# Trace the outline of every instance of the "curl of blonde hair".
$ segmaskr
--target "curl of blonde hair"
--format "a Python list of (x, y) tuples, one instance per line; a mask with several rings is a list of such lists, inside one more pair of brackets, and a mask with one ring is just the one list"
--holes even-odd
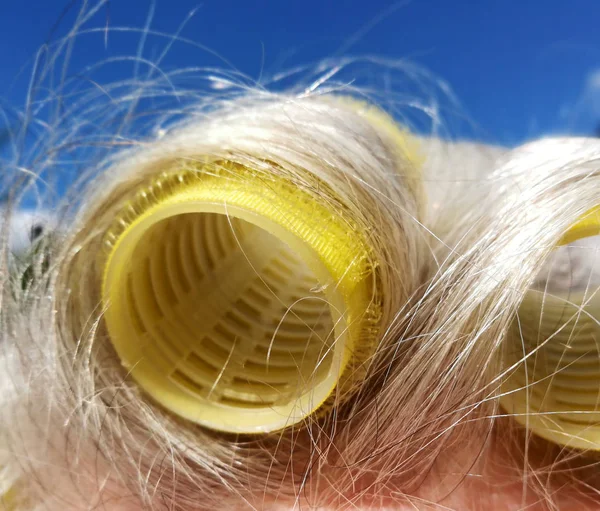
[[(562, 237), (587, 211), (600, 205), (600, 144), (596, 139), (558, 138), (539, 140), (515, 149), (449, 142), (404, 132), (401, 144), (367, 102), (340, 98), (338, 91), (319, 82), (301, 92), (271, 93), (247, 86), (243, 94), (207, 97), (176, 115), (176, 121), (124, 142), (120, 125), (106, 131), (109, 150), (80, 174), (55, 221), (59, 227), (19, 261), (11, 254), (9, 234), (16, 207), (5, 208), (2, 237), (0, 338), (0, 493), (4, 507), (12, 510), (71, 509), (275, 509), (311, 506), (316, 509), (439, 505), (475, 510), (486, 500), (473, 494), (479, 492), (507, 507), (541, 502), (550, 509), (559, 509), (563, 502), (599, 503), (592, 473), (596, 460), (579, 449), (553, 447), (531, 434), (527, 418), (515, 421), (505, 400), (508, 380), (536, 353), (515, 330), (521, 304)], [(104, 322), (97, 257), (105, 235), (123, 206), (139, 189), (177, 162), (202, 162), (208, 160), (229, 162), (286, 180), (318, 201), (344, 209), (368, 241), (376, 270), (382, 307), (376, 349), (363, 360), (353, 385), (320, 413), (281, 431), (251, 436), (215, 432), (181, 418), (154, 403), (129, 375), (116, 353)], [(498, 474), (511, 490), (510, 497), (491, 487)], [(48, 139), (47, 154), (63, 142), (57, 129)], [(556, 497), (559, 486), (579, 491)], [(32, 161), (53, 167), (34, 152)], [(470, 481), (475, 472), (484, 482)]]

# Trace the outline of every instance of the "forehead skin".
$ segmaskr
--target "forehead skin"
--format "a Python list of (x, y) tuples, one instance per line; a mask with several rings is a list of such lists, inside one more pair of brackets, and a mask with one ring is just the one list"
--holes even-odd
[[(468, 445), (461, 449), (454, 449), (440, 457), (420, 486), (409, 494), (401, 495), (400, 491), (388, 491), (393, 486), (402, 488), (402, 481), (389, 481), (388, 490), (382, 488), (373, 492), (368, 492), (362, 497), (356, 495), (340, 495), (331, 505), (318, 507), (301, 491), (296, 501), (279, 500), (275, 493), (245, 497), (246, 501), (239, 499), (224, 506), (223, 511), (298, 511), (302, 510), (321, 511), (351, 510), (356, 511), (514, 511), (518, 510), (545, 511), (549, 509), (584, 511), (598, 509), (592, 491), (587, 494), (571, 484), (563, 482), (548, 482), (546, 487), (542, 489), (533, 485), (524, 485), (523, 468), (515, 457), (499, 442), (492, 441), (484, 451), (471, 449)], [(50, 511), (80, 511), (84, 509), (102, 509), (108, 511), (141, 511), (149, 509), (163, 510), (176, 509), (195, 511), (209, 511), (198, 502), (198, 507), (177, 507), (165, 504), (158, 496), (151, 505), (139, 502), (123, 485), (109, 482), (110, 476), (106, 471), (85, 479), (90, 483), (73, 488), (69, 483), (69, 477), (62, 476), (54, 482), (54, 499), (44, 508)], [(105, 485), (98, 491), (98, 486), (102, 481)], [(550, 500), (555, 507), (549, 507)], [(211, 508), (210, 511), (222, 510)], [(538, 457), (534, 452), (532, 458)]]

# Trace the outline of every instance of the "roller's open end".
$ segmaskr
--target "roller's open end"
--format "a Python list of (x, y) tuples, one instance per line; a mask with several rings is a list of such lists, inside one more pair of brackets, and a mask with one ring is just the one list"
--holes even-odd
[(588, 214), (564, 235), (536, 287), (527, 292), (509, 338), (509, 365), (518, 364), (505, 389), (502, 404), (509, 413), (515, 414), (515, 419), (534, 433), (559, 445), (586, 450), (600, 450), (600, 289), (599, 274), (600, 240), (585, 237), (598, 236), (600, 222)]
[(107, 310), (105, 316), (108, 333), (120, 358), (142, 389), (167, 409), (187, 419), (216, 430), (239, 433), (257, 433), (278, 430), (306, 419), (330, 397), (351, 357), (357, 332), (355, 323), (362, 321), (367, 301), (364, 285), (345, 280), (337, 273), (335, 257), (348, 248), (335, 237), (327, 239), (327, 227), (319, 238), (301, 237), (306, 228), (316, 227), (312, 211), (288, 203), (281, 206), (294, 209), (293, 217), (284, 211), (284, 222), (265, 211), (274, 205), (245, 188), (246, 199), (238, 200), (230, 189), (221, 200), (215, 200), (214, 189), (201, 181), (168, 194), (129, 224), (113, 245), (106, 264), (103, 288)]

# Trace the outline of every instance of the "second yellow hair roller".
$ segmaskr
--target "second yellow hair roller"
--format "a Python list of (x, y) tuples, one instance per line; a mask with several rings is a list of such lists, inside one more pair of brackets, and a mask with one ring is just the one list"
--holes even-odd
[[(502, 404), (516, 419), (534, 433), (559, 445), (588, 450), (600, 450), (600, 295), (593, 285), (572, 289), (565, 293), (534, 289), (527, 291), (519, 311), (519, 321), (513, 326), (513, 338), (522, 339), (523, 347), (520, 357), (527, 353), (526, 361), (518, 367), (506, 386)], [(558, 243), (558, 247), (573, 243), (582, 239), (600, 234), (600, 208), (594, 208), (586, 214), (565, 233)], [(520, 355), (516, 352), (514, 363)]]

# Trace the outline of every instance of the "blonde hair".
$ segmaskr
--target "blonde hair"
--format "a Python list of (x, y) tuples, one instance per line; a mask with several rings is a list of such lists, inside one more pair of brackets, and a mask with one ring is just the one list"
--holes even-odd
[[(485, 498), (522, 506), (538, 502), (557, 509), (565, 502), (598, 502), (589, 469), (596, 462), (567, 436), (558, 449), (530, 435), (544, 436), (542, 427), (533, 428), (528, 417), (557, 414), (556, 410), (531, 409), (515, 413), (511, 397), (524, 392), (523, 403), (535, 392), (534, 380), (511, 384), (541, 349), (514, 327), (528, 319), (518, 312), (533, 283), (548, 278), (538, 273), (566, 232), (600, 202), (597, 180), (600, 145), (597, 140), (568, 138), (539, 140), (514, 150), (421, 137), (399, 127), (357, 89), (328, 87), (326, 79), (298, 92), (274, 93), (246, 86), (243, 94), (207, 97), (126, 145), (119, 125), (106, 127), (108, 150), (80, 175), (56, 216), (59, 227), (36, 244), (23, 261), (12, 257), (7, 234), (3, 236), (2, 278), (0, 408), (2, 416), (0, 460), (0, 492), (8, 509), (156, 508), (179, 509), (272, 509), (305, 505), (333, 509), (436, 504), (476, 509)], [(131, 374), (135, 368), (123, 364), (106, 325), (102, 288), (104, 243), (123, 211), (173, 169), (202, 175), (208, 163), (252, 170), (252, 178), (282, 180), (315, 207), (325, 206), (367, 244), (371, 295), (378, 305), (372, 345), (360, 352), (330, 400), (290, 426), (255, 435), (213, 431), (158, 404)], [(62, 117), (47, 139), (47, 152), (79, 139), (82, 132), (60, 141)], [(32, 172), (42, 177), (53, 173), (52, 156)], [(494, 477), (501, 477), (509, 494), (489, 490)], [(14, 207), (6, 208), (4, 232), (8, 232)], [(598, 407), (589, 406), (578, 411), (593, 416)], [(570, 487), (578, 492), (556, 494), (558, 488)], [(543, 375), (551, 378), (558, 365)]]

